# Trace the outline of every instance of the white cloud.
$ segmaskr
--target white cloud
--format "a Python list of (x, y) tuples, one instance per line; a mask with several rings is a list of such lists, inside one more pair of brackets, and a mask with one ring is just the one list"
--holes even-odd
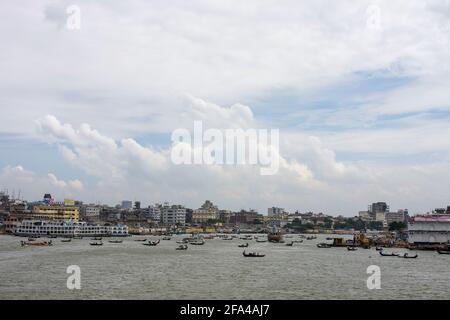
[(58, 179), (56, 175), (52, 173), (42, 176), (24, 168), (22, 165), (13, 166), (9, 165), (0, 170), (0, 186), (8, 188), (11, 195), (14, 191), (17, 197), (21, 190), (21, 196), (28, 200), (40, 200), (45, 193), (50, 193), (57, 197), (61, 200), (65, 197), (84, 196), (83, 183), (77, 179), (65, 181)]
[[(25, 5), (13, 2), (3, 4), (0, 14), (0, 35), (3, 40), (0, 52), (0, 110), (2, 114), (0, 133), (15, 134), (56, 144), (63, 159), (86, 174), (97, 179), (96, 200), (115, 200), (136, 196), (162, 200), (166, 198), (195, 203), (206, 197), (218, 197), (228, 206), (266, 205), (275, 202), (282, 206), (319, 208), (364, 208), (368, 199), (398, 194), (400, 200), (418, 199), (429, 184), (419, 171), (446, 177), (449, 145), (447, 120), (422, 116), (431, 111), (449, 111), (448, 97), (450, 40), (450, 7), (447, 1), (316, 1), (312, 2), (255, 0), (245, 1), (179, 1), (169, 4), (165, 1), (139, 1), (98, 3), (82, 0), (77, 3), (81, 9), (82, 28), (78, 32), (64, 29), (68, 1), (50, 3), (45, 0), (36, 0)], [(168, 148), (139, 142), (141, 137), (169, 133), (176, 128), (190, 127), (194, 120), (203, 120), (206, 127), (221, 128), (248, 128), (271, 127), (272, 122), (281, 123), (281, 170), (278, 176), (261, 178), (253, 168), (203, 167), (185, 168), (173, 166), (168, 159)], [(264, 124), (258, 116), (258, 110), (236, 102), (268, 100), (279, 92), (287, 91), (300, 98), (314, 96), (320, 98), (323, 91), (357, 80), (356, 74), (380, 74), (389, 79), (410, 79), (397, 88), (359, 95), (356, 91), (349, 106), (337, 109), (303, 108), (293, 103), (285, 116), (286, 123), (276, 121), (278, 104), (271, 105), (274, 116), (266, 116)], [(51, 185), (83, 194), (86, 188), (79, 180), (59, 180), (7, 166), (2, 173), (2, 184), (10, 185), (33, 179), (46, 180), (38, 187), (44, 189)], [(380, 29), (367, 28), (369, 5), (379, 6)], [(396, 119), (378, 127), (379, 119), (400, 116), (406, 113), (419, 114), (405, 119)], [(342, 155), (363, 153), (370, 156), (343, 162)], [(435, 158), (422, 162), (415, 159), (432, 153)], [(444, 194), (441, 198), (429, 196), (427, 201), (450, 200)], [(302, 130), (303, 121), (313, 126), (311, 131)], [(384, 154), (383, 164), (369, 158), (376, 159)], [(40, 167), (39, 172), (48, 172), (51, 168)], [(340, 128), (323, 130), (320, 125)], [(289, 121), (292, 114), (302, 119)], [(33, 122), (38, 118), (36, 134)], [(396, 167), (397, 162), (403, 162), (404, 167)]]

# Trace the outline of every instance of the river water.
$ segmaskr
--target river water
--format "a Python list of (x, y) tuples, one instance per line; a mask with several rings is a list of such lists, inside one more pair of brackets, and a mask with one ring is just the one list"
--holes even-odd
[[(317, 243), (325, 241), (325, 235), (319, 235), (317, 240), (304, 241), (289, 248), (284, 244), (262, 243), (240, 240), (225, 241), (220, 239), (208, 240), (201, 246), (191, 246), (185, 251), (174, 250), (180, 237), (174, 237), (169, 241), (162, 241), (157, 247), (145, 246), (134, 240), (143, 237), (129, 237), (121, 244), (113, 244), (104, 239), (103, 246), (89, 246), (90, 239), (74, 240), (70, 243), (63, 243), (58, 239), (53, 239), (54, 246), (48, 247), (20, 247), (20, 240), (26, 239), (2, 234), (0, 238), (0, 299), (450, 299), (450, 255), (440, 255), (435, 252), (416, 251), (420, 256), (416, 259), (406, 259), (395, 257), (382, 257), (375, 249), (350, 251), (345, 248), (318, 249)], [(66, 272), (68, 265), (78, 265), (81, 270), (81, 290), (68, 290), (66, 283), (69, 276)], [(381, 273), (381, 289), (367, 289), (367, 268), (371, 265), (379, 266)], [(247, 251), (258, 251), (267, 255), (263, 258), (244, 258), (239, 243), (250, 242)], [(405, 249), (394, 249), (399, 253), (409, 251)], [(157, 236), (146, 238), (156, 240)]]

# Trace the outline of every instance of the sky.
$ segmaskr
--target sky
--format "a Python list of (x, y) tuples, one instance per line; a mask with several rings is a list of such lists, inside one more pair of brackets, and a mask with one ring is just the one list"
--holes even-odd
[[(292, 211), (312, 211), (353, 217), (373, 202), (386, 201), (393, 210), (408, 208), (411, 213), (421, 213), (450, 204), (450, 1), (364, 0), (314, 1), (224, 0), (162, 1), (68, 1), (20, 0), (1, 3), (0, 19), (0, 189), (13, 190), (29, 200), (39, 200), (48, 192), (58, 200), (68, 197), (91, 203), (117, 204), (124, 200), (139, 200), (145, 205), (167, 201), (197, 209), (207, 198), (223, 209), (237, 210), (254, 208), (265, 214), (268, 207), (277, 206)], [(194, 121), (201, 121), (206, 129), (278, 129), (280, 168), (275, 175), (261, 176), (259, 165), (175, 165), (171, 159), (172, 133), (179, 128), (192, 129)], [(79, 11), (79, 28), (68, 28), (68, 22), (74, 22), (73, 4)]]

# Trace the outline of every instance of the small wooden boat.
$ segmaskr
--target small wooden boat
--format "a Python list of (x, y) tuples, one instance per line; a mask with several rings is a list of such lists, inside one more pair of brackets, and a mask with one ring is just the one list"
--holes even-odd
[(317, 247), (320, 248), (330, 248), (333, 246), (330, 244), (324, 243), (321, 243), (317, 244)]
[(165, 236), (161, 239), (164, 240), (171, 240), (171, 237), (169, 236)]
[(376, 251), (381, 251), (384, 249), (381, 247), (376, 247)]
[(357, 249), (357, 247), (353, 246), (347, 246), (347, 250), (350, 251), (356, 251)]
[(258, 239), (257, 237), (256, 242), (263, 243), (268, 241), (263, 239)]
[(49, 235), (49, 238), (57, 238), (57, 235)]
[(37, 238), (33, 238), (29, 237), (28, 240), (29, 241), (35, 241), (36, 239)]
[(143, 245), (150, 246), (155, 246), (159, 244), (160, 242), (160, 240), (156, 240), (158, 241), (150, 241), (147, 243), (143, 243)]
[(384, 253), (383, 251), (379, 251), (380, 255), (382, 256), (397, 257), (400, 255), (397, 253), (391, 252), (393, 253)]
[(286, 243), (286, 246), (293, 246), (294, 242), (292, 240), (290, 243)]
[(51, 240), (49, 241), (35, 241), (29, 242), (21, 241), (21, 246), (52, 246), (52, 242)]
[(439, 249), (437, 251), (439, 254), (450, 255), (450, 251), (449, 250), (445, 250)]
[(307, 239), (305, 240), (314, 240), (318, 238), (315, 236), (310, 236), (305, 238)]
[(140, 242), (144, 242), (148, 240), (146, 238), (144, 239), (135, 239), (134, 241)]
[(247, 243), (243, 244), (238, 245), (238, 247), (243, 248), (245, 248), (249, 246), (249, 244)]
[(298, 243), (303, 243), (303, 240), (295, 240), (291, 242)]
[(83, 239), (83, 237), (81, 236), (74, 236), (73, 239)]
[(246, 253), (246, 252), (244, 249), (243, 256), (246, 257), (265, 257), (265, 254), (261, 254), (257, 252), (252, 252)]
[(101, 242), (90, 242), (90, 245), (93, 246), (99, 246), (103, 245), (103, 242), (99, 241)]
[(403, 258), (414, 259), (418, 257), (418, 256), (417, 254), (413, 256), (409, 256), (408, 252), (407, 254), (406, 252), (403, 256), (399, 256)]
[(110, 243), (119, 244), (123, 242), (123, 240), (109, 240), (108, 242)]
[(328, 237), (327, 236), (326, 240), (330, 241), (334, 239), (330, 237)]
[(95, 238), (91, 238), (91, 240), (96, 241), (102, 241), (102, 237), (93, 237)]
[(187, 250), (188, 248), (189, 247), (185, 244), (183, 245), (181, 245), (174, 249), (177, 250)]
[(61, 242), (71, 242), (72, 239), (68, 238), (70, 239), (61, 239)]

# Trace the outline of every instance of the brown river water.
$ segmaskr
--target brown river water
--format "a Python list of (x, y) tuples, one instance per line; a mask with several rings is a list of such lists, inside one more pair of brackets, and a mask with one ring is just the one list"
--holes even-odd
[[(201, 246), (190, 245), (187, 251), (175, 251), (181, 236), (174, 237), (169, 241), (162, 240), (155, 248), (133, 240), (144, 237), (125, 237), (122, 244), (109, 243), (107, 238), (103, 239), (104, 246), (89, 246), (90, 239), (73, 240), (66, 244), (57, 239), (53, 239), (54, 246), (47, 247), (20, 247), (20, 240), (27, 239), (5, 235), (0, 235), (0, 299), (450, 299), (450, 255), (440, 255), (435, 252), (416, 251), (409, 254), (419, 254), (418, 259), (406, 259), (395, 257), (382, 257), (375, 249), (350, 251), (345, 248), (318, 249), (317, 243), (325, 241), (325, 235), (319, 235), (318, 239), (296, 244), (290, 248), (284, 244), (264, 243), (236, 239), (228, 241), (218, 239), (208, 240)], [(81, 271), (81, 290), (68, 290), (66, 283), (69, 276), (66, 272), (68, 265), (78, 265)], [(367, 289), (367, 268), (371, 265), (379, 266), (381, 271), (381, 289)], [(249, 242), (248, 251), (258, 251), (267, 255), (262, 258), (247, 258), (242, 255), (243, 249), (238, 244)], [(385, 251), (408, 252), (405, 248)], [(159, 237), (145, 237), (154, 240)]]

